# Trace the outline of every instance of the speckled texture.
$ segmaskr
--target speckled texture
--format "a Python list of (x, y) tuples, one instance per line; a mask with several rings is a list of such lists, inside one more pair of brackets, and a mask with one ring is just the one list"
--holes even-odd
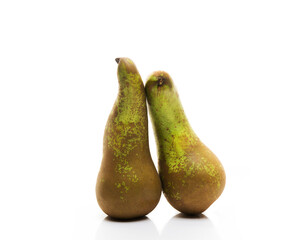
[(189, 214), (196, 214), (205, 211), (221, 194), (225, 185), (225, 172), (220, 162), (217, 158), (199, 139), (192, 129), (186, 117), (176, 89), (171, 78), (166, 72), (158, 71), (149, 76), (145, 87), (152, 121), (157, 142), (159, 162), (159, 172), (161, 177), (164, 193), (171, 205), (180, 211)]
[(149, 149), (148, 140), (148, 130), (146, 100), (143, 83), (139, 74), (133, 61), (127, 58), (120, 58), (118, 68), (119, 92), (106, 126), (104, 135), (103, 158), (96, 186), (96, 194), (98, 202), (103, 211), (112, 217), (119, 218), (133, 218), (143, 216), (152, 211), (159, 201), (161, 190), (161, 183), (155, 167), (152, 161)]

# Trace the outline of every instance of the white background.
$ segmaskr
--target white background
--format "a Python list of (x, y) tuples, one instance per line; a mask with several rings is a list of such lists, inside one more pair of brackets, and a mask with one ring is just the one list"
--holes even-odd
[[(0, 224), (0, 239), (84, 239), (88, 240), (115, 239), (303, 239), (304, 126), (304, 4), (302, 0), (208, 1), (91, 1), (77, 0), (27, 1), (1, 0), (0, 5)], [(102, 142), (104, 127), (117, 93), (118, 87), (115, 57), (127, 56), (135, 62), (144, 81), (153, 70), (165, 70), (172, 76), (178, 89), (185, 111), (194, 130), (201, 139), (220, 159), (226, 170), (227, 182), (223, 195), (201, 217), (194, 219), (185, 219), (162, 198), (155, 210), (144, 220), (133, 222), (110, 222), (99, 208), (95, 198), (95, 183), (102, 156)], [(157, 162), (155, 143), (150, 123), (150, 144), (153, 161)]]

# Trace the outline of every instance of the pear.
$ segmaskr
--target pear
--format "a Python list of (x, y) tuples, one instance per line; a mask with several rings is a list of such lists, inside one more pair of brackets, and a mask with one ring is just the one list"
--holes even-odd
[(222, 193), (225, 185), (225, 173), (222, 165), (218, 159), (200, 140), (192, 129), (187, 119), (172, 79), (167, 72), (158, 71), (151, 74), (148, 78), (145, 87), (148, 103), (150, 116), (152, 120), (158, 152), (159, 168), (159, 172), (162, 184), (164, 194), (170, 204), (179, 211), (186, 214), (198, 214), (205, 211)]
[(103, 157), (96, 185), (96, 193), (97, 201), (101, 209), (108, 215), (113, 218), (126, 219), (136, 218), (146, 215), (155, 208), (159, 201), (161, 193), (161, 182), (152, 160), (149, 148), (148, 135), (148, 126), (146, 100), (144, 86), (140, 75), (133, 61), (127, 58), (117, 58), (118, 67), (117, 74), (119, 82), (119, 91), (118, 95), (108, 119), (104, 133), (103, 146)]

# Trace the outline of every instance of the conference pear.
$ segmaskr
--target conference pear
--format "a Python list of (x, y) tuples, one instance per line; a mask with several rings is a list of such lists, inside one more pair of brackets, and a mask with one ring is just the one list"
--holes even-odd
[(97, 200), (100, 207), (106, 214), (113, 218), (128, 219), (144, 216), (153, 210), (159, 201), (161, 193), (161, 183), (155, 167), (151, 158), (148, 140), (148, 126), (146, 100), (144, 86), (140, 75), (133, 61), (127, 58), (117, 58), (118, 67), (117, 74), (119, 82), (119, 92), (106, 125), (103, 142), (103, 157), (100, 170), (97, 178), (96, 191)]
[(192, 129), (186, 117), (177, 92), (172, 79), (167, 72), (158, 71), (151, 74), (148, 78), (145, 87), (149, 110), (153, 125), (158, 150), (159, 166), (159, 173), (161, 178), (164, 195), (172, 206), (181, 212), (188, 214), (198, 214), (205, 211), (222, 193), (225, 185), (225, 173), (222, 165), (218, 159), (200, 140)]

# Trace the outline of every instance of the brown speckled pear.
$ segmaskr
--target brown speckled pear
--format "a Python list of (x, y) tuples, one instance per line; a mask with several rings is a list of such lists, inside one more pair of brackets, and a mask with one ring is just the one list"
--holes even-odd
[(181, 212), (188, 214), (198, 214), (205, 211), (222, 193), (225, 185), (225, 173), (223, 167), (218, 159), (199, 139), (192, 129), (186, 117), (176, 89), (170, 76), (166, 72), (158, 71), (149, 76), (145, 87), (150, 113), (153, 125), (158, 148), (159, 168), (159, 173), (161, 178), (164, 195), (172, 206)]
[(119, 83), (119, 92), (111, 113), (107, 122), (104, 134), (103, 157), (100, 170), (98, 175), (96, 187), (96, 194), (98, 203), (102, 210), (108, 215), (113, 218), (126, 219), (136, 218), (146, 215), (154, 209), (159, 201), (161, 193), (161, 183), (155, 167), (151, 158), (148, 140), (148, 126), (146, 100), (145, 92), (143, 83), (138, 71), (133, 61), (127, 58), (117, 58), (118, 68), (117, 72)]

